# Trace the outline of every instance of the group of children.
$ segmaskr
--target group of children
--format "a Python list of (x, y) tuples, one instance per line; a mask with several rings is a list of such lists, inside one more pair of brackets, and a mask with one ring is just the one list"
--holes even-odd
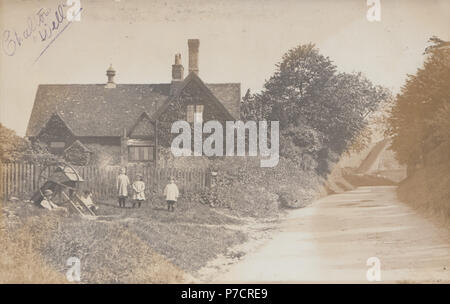
[[(128, 196), (128, 190), (130, 186), (130, 181), (126, 173), (125, 168), (122, 168), (117, 178), (117, 182), (116, 184), (118, 192), (118, 199), (120, 209), (125, 207), (126, 200)], [(137, 180), (133, 182), (131, 186), (133, 193), (132, 197), (133, 201), (133, 209), (137, 204), (139, 209), (145, 200), (145, 183), (143, 182), (143, 178), (142, 174), (137, 174)]]
[[(137, 180), (131, 184), (126, 172), (126, 168), (121, 168), (120, 172), (117, 178), (116, 184), (118, 196), (119, 207), (125, 209), (130, 187), (132, 190), (132, 194), (133, 208), (137, 207), (140, 208), (146, 199), (145, 192), (146, 186), (143, 180), (143, 174), (137, 174)], [(173, 212), (175, 209), (175, 205), (179, 196), (179, 191), (173, 177), (169, 177), (169, 182), (164, 189), (164, 194), (167, 204), (167, 208), (169, 212)], [(54, 210), (62, 208), (52, 202), (53, 193), (49, 188), (43, 192), (44, 196), (41, 202), (41, 206), (49, 210)], [(90, 209), (94, 211), (99, 208), (92, 202), (92, 192), (88, 190), (85, 190), (80, 198), (85, 205)]]
[[(67, 213), (68, 212), (67, 208), (59, 206), (53, 202), (53, 191), (49, 189), (45, 189), (43, 193), (43, 197), (40, 203), (41, 207), (51, 211), (59, 211)], [(93, 211), (95, 211), (98, 209), (97, 205), (93, 202), (92, 197), (92, 192), (88, 190), (85, 190), (81, 196), (80, 199), (84, 204), (86, 207)]]
[[(118, 195), (119, 207), (124, 208), (125, 206), (126, 200), (128, 197), (128, 189), (130, 186), (130, 181), (126, 173), (125, 168), (122, 168), (118, 177), (117, 178), (117, 185)], [(139, 209), (145, 200), (145, 185), (142, 174), (137, 174), (137, 180), (131, 185), (132, 191), (133, 209), (137, 205)], [(164, 195), (166, 199), (168, 211), (174, 212), (175, 204), (179, 196), (179, 191), (177, 186), (174, 181), (174, 177), (170, 177), (169, 182), (166, 186), (164, 190)]]

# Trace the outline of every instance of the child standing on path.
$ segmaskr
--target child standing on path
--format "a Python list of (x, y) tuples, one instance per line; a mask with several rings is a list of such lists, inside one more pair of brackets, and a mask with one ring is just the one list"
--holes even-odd
[(142, 174), (137, 174), (137, 180), (133, 183), (132, 187), (134, 191), (133, 196), (133, 201), (134, 199), (133, 205), (133, 209), (137, 203), (139, 208), (141, 207), (141, 203), (145, 200), (145, 183), (143, 182), (143, 178)]
[(121, 168), (120, 173), (117, 178), (116, 186), (118, 191), (119, 208), (120, 207), (125, 207), (126, 199), (128, 195), (128, 187), (130, 186), (130, 182), (128, 177), (126, 174), (126, 170), (125, 168)]
[(170, 176), (169, 182), (166, 186), (164, 190), (164, 195), (166, 196), (166, 200), (168, 207), (168, 211), (174, 211), (174, 206), (179, 196), (179, 191), (177, 186), (174, 182), (174, 178)]

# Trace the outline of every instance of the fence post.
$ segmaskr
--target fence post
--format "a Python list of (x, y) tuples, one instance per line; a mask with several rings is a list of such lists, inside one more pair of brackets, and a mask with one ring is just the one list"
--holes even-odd
[[(168, 167), (162, 168), (156, 165), (146, 166), (128, 166), (130, 180), (135, 181), (137, 171), (142, 173), (145, 181), (150, 190), (160, 193), (167, 183), (167, 177), (172, 176), (176, 179), (179, 186), (183, 191), (196, 191), (204, 189), (208, 187), (210, 182), (210, 173), (207, 169), (201, 168), (180, 168)], [(0, 165), (0, 198), (5, 200), (14, 195), (22, 196), (34, 193), (39, 187), (38, 178), (42, 170), (37, 164), (31, 163), (4, 163)], [(102, 167), (90, 166), (77, 166), (76, 169), (80, 175), (85, 181), (85, 186), (95, 193), (99, 199), (104, 198), (110, 198), (115, 196), (115, 187), (117, 171), (115, 166)], [(48, 168), (49, 172), (42, 172), (44, 175), (52, 172), (54, 168)]]
[(8, 184), (7, 199), (11, 196), (12, 189), (13, 177), (13, 167), (12, 163), (8, 163)]

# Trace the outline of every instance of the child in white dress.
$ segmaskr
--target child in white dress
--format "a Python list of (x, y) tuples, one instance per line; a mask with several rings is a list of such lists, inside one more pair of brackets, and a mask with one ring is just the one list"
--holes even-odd
[(145, 201), (145, 183), (143, 182), (143, 178), (142, 174), (137, 174), (137, 180), (133, 182), (132, 187), (134, 192), (133, 195), (133, 201), (134, 199), (133, 205), (133, 209), (137, 204), (139, 209), (140, 208), (143, 201)]

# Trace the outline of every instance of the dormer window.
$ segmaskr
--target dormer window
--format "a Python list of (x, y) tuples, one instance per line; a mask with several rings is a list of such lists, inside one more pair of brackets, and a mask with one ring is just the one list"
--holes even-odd
[(127, 143), (128, 147), (128, 162), (147, 162), (155, 160), (155, 153), (154, 144), (152, 141), (148, 140), (133, 139), (129, 139)]
[(188, 105), (187, 108), (187, 122), (192, 123), (202, 123), (203, 121), (203, 117), (204, 105)]
[(66, 146), (65, 142), (59, 141), (53, 141), (49, 143), (49, 149), (52, 153), (57, 154), (61, 154)]

